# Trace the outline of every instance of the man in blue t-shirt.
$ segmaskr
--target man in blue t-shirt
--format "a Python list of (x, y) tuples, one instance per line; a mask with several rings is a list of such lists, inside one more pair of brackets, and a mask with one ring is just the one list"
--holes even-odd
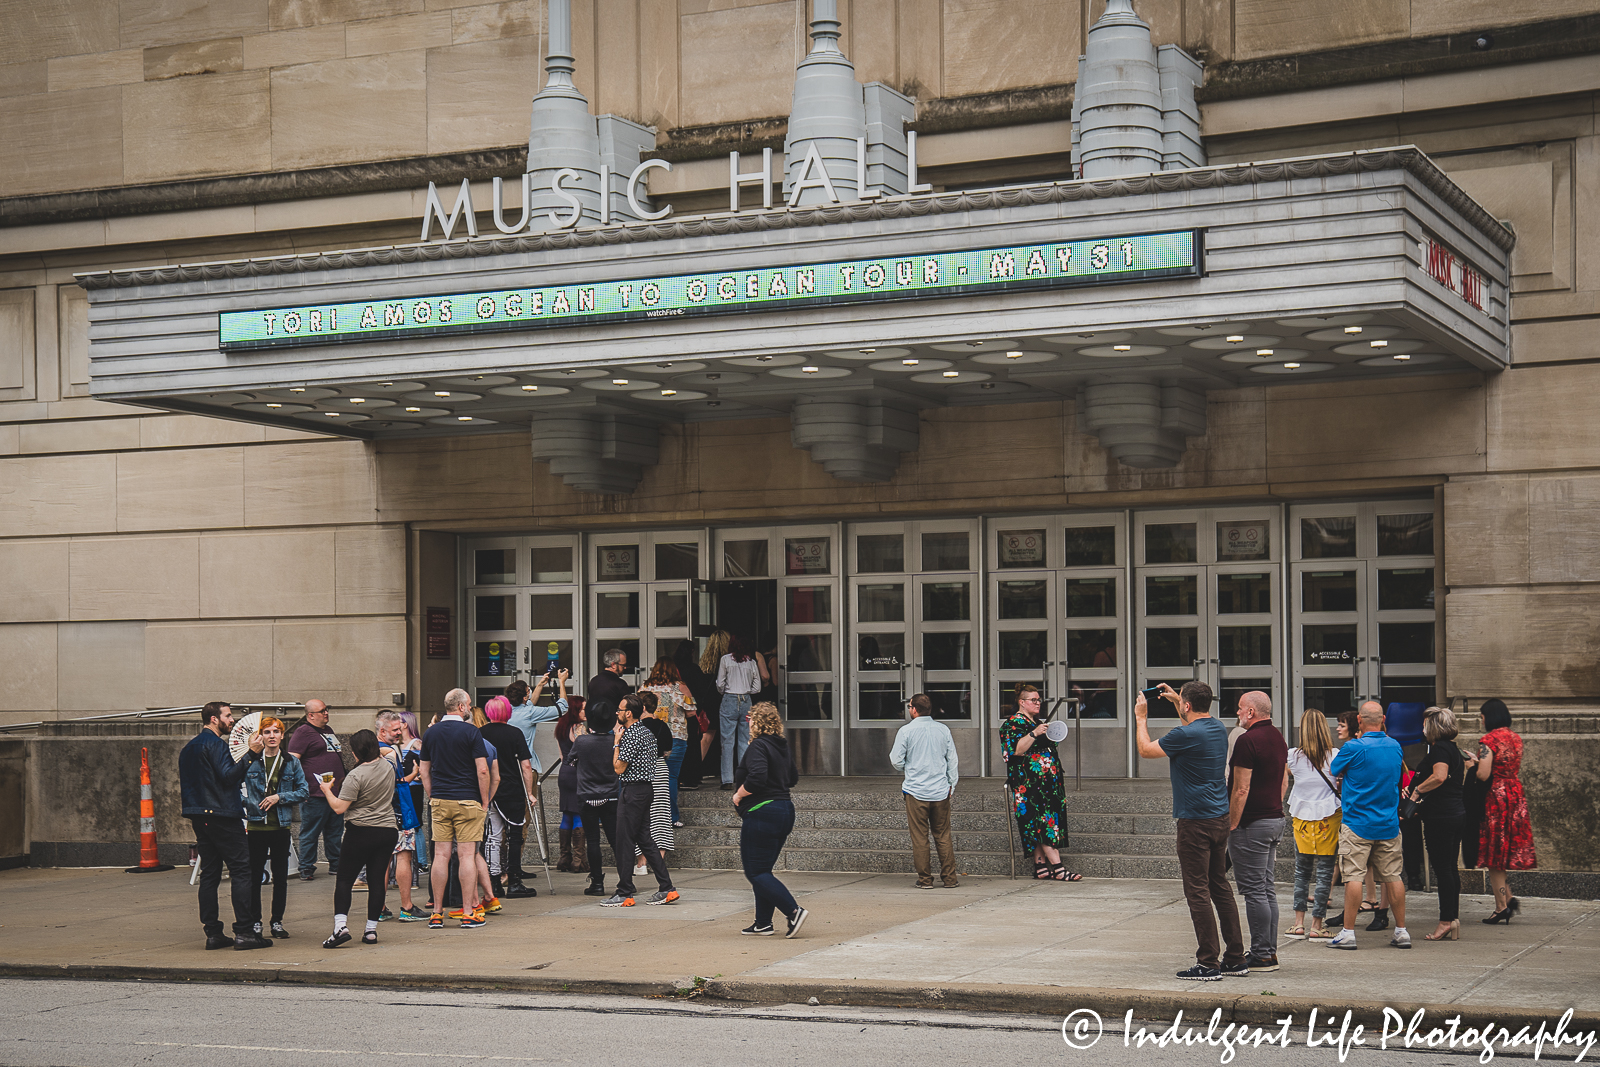
[(1386, 899), (1394, 917), (1395, 928), (1390, 946), (1409, 950), (1411, 943), (1405, 924), (1405, 889), (1398, 809), (1403, 760), (1401, 745), (1384, 733), (1384, 712), (1379, 702), (1365, 701), (1358, 710), (1359, 736), (1343, 743), (1334, 758), (1329, 773), (1336, 779), (1342, 778), (1340, 793), (1342, 813), (1339, 847), (1339, 860), (1346, 891), (1346, 924), (1328, 944), (1335, 949), (1355, 950), (1358, 946), (1348, 918), (1357, 914), (1364, 874), (1370, 861), (1379, 882), (1387, 885)]
[(1226, 876), (1229, 829), (1229, 804), (1225, 781), (1228, 729), (1208, 714), (1214, 697), (1209, 685), (1191, 680), (1178, 691), (1163, 683), (1159, 686), (1162, 698), (1174, 704), (1182, 723), (1157, 741), (1151, 741), (1147, 721), (1149, 709), (1142, 691), (1135, 704), (1138, 753), (1144, 759), (1170, 758), (1180, 873), (1198, 944), (1195, 966), (1176, 974), (1182, 980), (1209, 981), (1249, 975), (1236, 901)]

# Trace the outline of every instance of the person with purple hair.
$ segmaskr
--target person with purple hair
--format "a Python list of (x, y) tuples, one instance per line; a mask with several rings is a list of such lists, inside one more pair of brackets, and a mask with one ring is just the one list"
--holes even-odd
[(507, 832), (519, 846), (528, 816), (526, 799), (533, 791), (533, 771), (532, 756), (525, 736), (519, 728), (510, 724), (514, 706), (505, 696), (493, 696), (484, 706), (484, 715), (488, 721), (481, 731), (484, 738), (496, 751), (500, 769), (499, 788), (491, 798), (488, 813), (488, 831), (485, 836), (485, 850), (490, 880), (491, 900), (487, 907), (490, 912), (499, 910), (499, 899), (505, 896), (521, 897), (538, 895), (536, 890), (513, 881), (516, 892), (509, 892), (502, 878), (506, 869), (517, 871), (516, 858), (506, 855)]

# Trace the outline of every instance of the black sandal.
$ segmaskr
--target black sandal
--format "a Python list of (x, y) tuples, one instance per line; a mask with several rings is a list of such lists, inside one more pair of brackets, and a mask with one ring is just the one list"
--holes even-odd
[(376, 931), (366, 931), (363, 936), (362, 941), (365, 944), (374, 944), (378, 943), (378, 939)]
[(1034, 880), (1050, 880), (1052, 876), (1051, 870), (1051, 866), (1042, 862), (1035, 861), (1034, 866)]
[(1058, 863), (1050, 866), (1050, 873), (1051, 880), (1070, 882), (1077, 882), (1082, 880), (1083, 876), (1079, 873), (1073, 872), (1065, 868), (1064, 865)]

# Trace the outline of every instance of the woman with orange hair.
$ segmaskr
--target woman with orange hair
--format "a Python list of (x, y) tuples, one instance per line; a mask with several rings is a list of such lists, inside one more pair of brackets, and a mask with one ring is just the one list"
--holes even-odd
[(245, 801), (247, 838), (253, 875), (251, 889), (252, 916), (257, 934), (264, 934), (261, 900), (263, 876), (270, 858), (273, 890), (270, 926), (271, 937), (282, 939), (290, 937), (282, 923), (286, 903), (292, 807), (306, 800), (310, 792), (299, 759), (287, 758), (281, 746), (285, 735), (284, 723), (273, 716), (260, 720), (259, 730), (263, 743), (261, 759), (251, 763), (245, 778)]

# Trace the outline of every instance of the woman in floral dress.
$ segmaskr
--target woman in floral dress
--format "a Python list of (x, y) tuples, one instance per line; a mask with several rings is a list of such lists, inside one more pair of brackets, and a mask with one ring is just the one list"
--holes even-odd
[(1526, 800), (1519, 775), (1523, 749), (1522, 738), (1512, 730), (1509, 711), (1501, 700), (1486, 700), (1480, 709), (1485, 733), (1481, 740), (1480, 757), (1467, 765), (1479, 780), (1489, 782), (1484, 817), (1479, 827), (1478, 867), (1488, 868), (1488, 879), (1494, 894), (1496, 911), (1484, 923), (1509, 922), (1512, 915), (1520, 912), (1520, 902), (1512, 895), (1507, 882), (1507, 871), (1535, 869), (1537, 864)]
[(1034, 686), (1023, 684), (1016, 688), (1016, 712), (1001, 725), (1002, 752), (1007, 766), (1007, 781), (1014, 798), (1017, 823), (1024, 847), (1032, 852), (1034, 859), (1034, 878), (1044, 880), (1079, 881), (1083, 875), (1068, 870), (1062, 865), (1059, 851), (1067, 836), (1064, 808), (1064, 789), (1059, 758), (1054, 744), (1045, 735), (1041, 697)]

